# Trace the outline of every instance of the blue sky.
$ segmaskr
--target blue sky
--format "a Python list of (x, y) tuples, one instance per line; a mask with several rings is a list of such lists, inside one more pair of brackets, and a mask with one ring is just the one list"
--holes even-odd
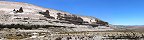
[(126, 25), (144, 25), (144, 0), (16, 0), (14, 1), (20, 2), (24, 2), (32, 4), (43, 7), (47, 8), (51, 8), (64, 11), (69, 12), (73, 14), (83, 15), (88, 16), (92, 16), (108, 22), (111, 24)]

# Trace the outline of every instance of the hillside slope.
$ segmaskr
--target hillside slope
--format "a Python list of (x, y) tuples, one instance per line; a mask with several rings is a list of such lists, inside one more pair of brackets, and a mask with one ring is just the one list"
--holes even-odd
[[(74, 29), (72, 30), (76, 30), (80, 31), (78, 30), (85, 31), (89, 30), (94, 31), (98, 29), (99, 28), (94, 28), (97, 27), (104, 29), (110, 29), (112, 28), (108, 27), (108, 22), (103, 21), (97, 18), (95, 18), (87, 16), (80, 16), (68, 13), (69, 12), (65, 12), (52, 9), (46, 8), (44, 8), (30, 4), (18, 2), (11, 2), (1, 1), (0, 4), (0, 24), (3, 25), (18, 25), (16, 24), (23, 25), (27, 25), (29, 27), (28, 25), (37, 25), (33, 27), (45, 27), (43, 28), (52, 27), (65, 27), (63, 28), (67, 27), (65, 28), (69, 27)], [(2, 28), (5, 28), (5, 26), (2, 26)], [(81, 30), (81, 29), (85, 29), (86, 30)], [(98, 27), (100, 26), (101, 26), (103, 27)], [(43, 26), (44, 25), (46, 26)], [(10, 27), (11, 29), (11, 26)]]

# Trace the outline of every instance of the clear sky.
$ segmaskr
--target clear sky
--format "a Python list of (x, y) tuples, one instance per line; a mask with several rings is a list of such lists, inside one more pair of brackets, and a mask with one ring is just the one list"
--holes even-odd
[(144, 0), (16, 0), (14, 1), (20, 2), (24, 2), (32, 4), (43, 7), (48, 8), (50, 8), (64, 11), (69, 12), (73, 14), (83, 15), (88, 16), (92, 16), (108, 22), (111, 24), (127, 25), (144, 25)]

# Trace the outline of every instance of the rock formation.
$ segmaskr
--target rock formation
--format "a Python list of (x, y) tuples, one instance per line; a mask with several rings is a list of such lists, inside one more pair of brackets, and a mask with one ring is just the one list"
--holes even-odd
[(20, 6), (19, 13), (22, 13), (23, 12), (23, 8), (21, 7)]
[(19, 10), (14, 10), (16, 9), (12, 10), (16, 12), (16, 13), (20, 13), (24, 12), (22, 7), (21, 6)]

